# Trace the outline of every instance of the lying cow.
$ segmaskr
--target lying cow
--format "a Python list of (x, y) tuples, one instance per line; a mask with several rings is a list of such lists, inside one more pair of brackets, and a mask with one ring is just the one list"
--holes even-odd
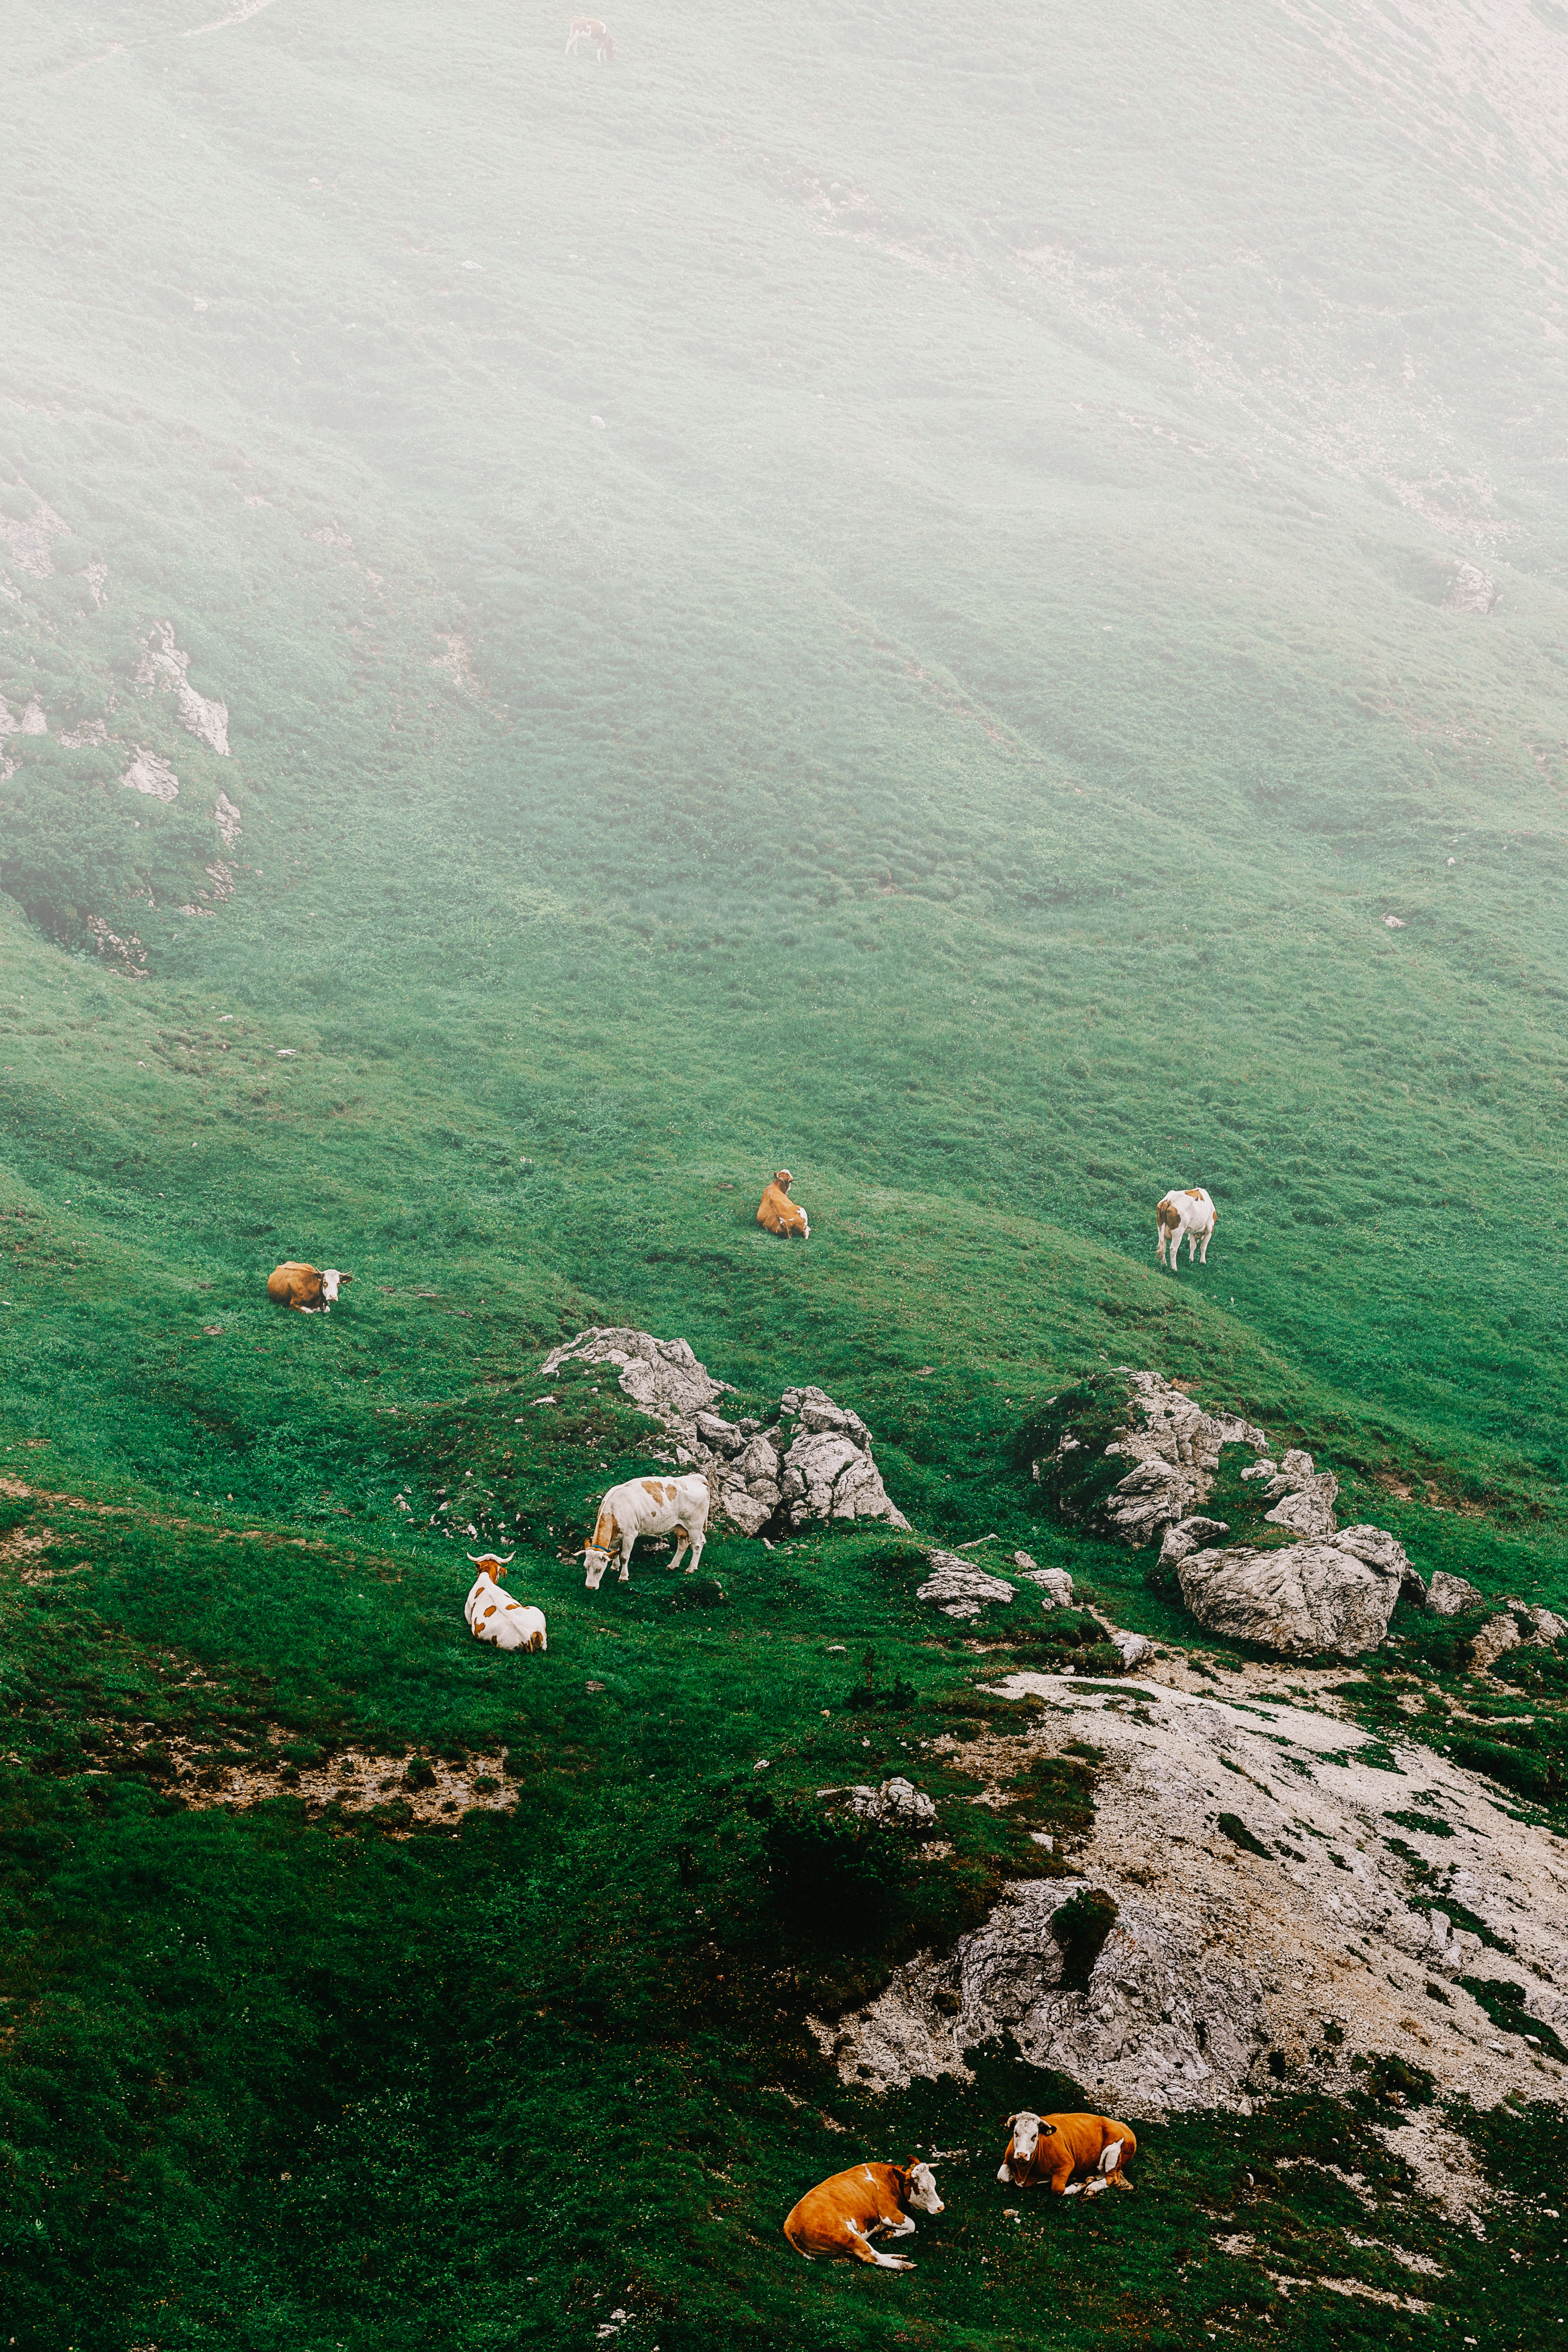
[(818, 2184), (796, 2203), (784, 2223), (784, 2232), (796, 2251), (808, 2259), (848, 2259), (875, 2266), (903, 2270), (915, 2267), (908, 2259), (878, 2252), (869, 2242), (875, 2233), (899, 2239), (913, 2233), (915, 2211), (936, 2215), (944, 2210), (930, 2165), (912, 2161), (905, 2168), (885, 2163), (858, 2165)]
[(1172, 1271), (1175, 1270), (1183, 1237), (1188, 1241), (1190, 1265), (1194, 1255), (1205, 1265), (1208, 1242), (1213, 1234), (1216, 1215), (1215, 1206), (1205, 1189), (1169, 1192), (1157, 1204), (1157, 1261), (1168, 1263)]
[(677, 1478), (650, 1477), (629, 1481), (608, 1491), (600, 1505), (592, 1541), (584, 1548), (586, 1590), (596, 1591), (613, 1558), (619, 1557), (619, 1581), (627, 1582), (633, 1549), (641, 1537), (676, 1533), (678, 1539), (670, 1567), (679, 1567), (689, 1546), (691, 1553), (685, 1570), (689, 1575), (699, 1566), (706, 1538), (705, 1531), (710, 1499), (707, 1480), (698, 1474)]
[[(1131, 2189), (1121, 2167), (1136, 2151), (1136, 2138), (1125, 2123), (1089, 2114), (1038, 2115), (1031, 2111), (1021, 2111), (1009, 2118), (1010, 2138), (996, 2179), (1022, 2189), (1046, 2183), (1055, 2195), (1099, 2194), (1110, 2186)], [(1090, 2175), (1087, 2181), (1074, 2179), (1075, 2172)]]
[(321, 1270), (300, 1262), (286, 1262), (277, 1266), (268, 1279), (268, 1296), (274, 1304), (309, 1313), (327, 1313), (339, 1297), (341, 1287), (353, 1279), (352, 1274), (333, 1269)]
[(764, 1192), (757, 1214), (757, 1222), (766, 1229), (782, 1237), (809, 1238), (809, 1223), (804, 1211), (787, 1197), (794, 1179), (788, 1169), (777, 1171)]
[(503, 1560), (499, 1555), (468, 1556), (479, 1571), (465, 1604), (465, 1619), (476, 1638), (491, 1643), (507, 1652), (525, 1648), (533, 1653), (547, 1650), (546, 1621), (541, 1610), (518, 1602), (501, 1589), (501, 1580), (513, 1555)]

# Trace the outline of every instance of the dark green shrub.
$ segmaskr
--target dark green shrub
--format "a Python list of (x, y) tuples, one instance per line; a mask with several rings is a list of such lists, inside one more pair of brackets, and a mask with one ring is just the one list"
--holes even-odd
[(1117, 1921), (1120, 1909), (1111, 1895), (1101, 1890), (1084, 1890), (1058, 1907), (1050, 1920), (1051, 1931), (1063, 1955), (1060, 1982), (1064, 1989), (1081, 1990), (1087, 1989), (1096, 1961)]
[(833, 1936), (867, 1925), (901, 1888), (910, 1866), (905, 1847), (898, 1839), (853, 1816), (828, 1811), (809, 1797), (791, 1797), (770, 1808), (766, 1819), (764, 1843), (768, 1873), (777, 1904), (796, 1928), (810, 1937)]
[(1265, 1859), (1272, 1859), (1270, 1849), (1254, 1835), (1237, 1815), (1227, 1811), (1218, 1815), (1217, 1828), (1239, 1848)]

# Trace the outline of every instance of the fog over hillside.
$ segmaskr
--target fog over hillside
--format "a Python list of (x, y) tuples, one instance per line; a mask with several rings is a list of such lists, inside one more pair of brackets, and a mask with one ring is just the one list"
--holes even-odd
[[(582, 36), (535, 0), (16, 0), (4, 39), (0, 500), (0, 2175), (17, 2345), (41, 2352), (546, 2344), (835, 2352), (1055, 2341), (1511, 2342), (1551, 2322), (1563, 2138), (1558, 1979), (1568, 1694), (1563, 1106), (1568, 1079), (1568, 7), (1534, 0), (665, 8), (637, 0)], [(1385, 1639), (1317, 1652), (1194, 1613), (1200, 1546), (1268, 1583), (1286, 1542), (1372, 1536)], [(909, 2278), (802, 2265), (779, 2225), (818, 2177), (947, 2149)], [(1140, 2089), (1133, 2204), (1001, 2199), (999, 2119)], [(1186, 1495), (1187, 1551), (1116, 1368), (1158, 1375), (1328, 1514), (1268, 1523), (1228, 1434)], [(587, 1591), (582, 1553), (611, 1484), (706, 1475), (714, 1515), (695, 1580), (654, 1549)], [(1190, 2113), (1121, 2016), (1135, 1979), (1158, 2035), (1200, 1982), (1240, 2019), (1224, 2064), (1183, 2041)], [(494, 1542), (551, 1645), (502, 1654), (464, 1626), (470, 1554)], [(1155, 1753), (1182, 1756), (1205, 1858), (1132, 1851)], [(1307, 1706), (1343, 1747), (1296, 1740), (1297, 1820), (1244, 1717)], [(716, 1430), (641, 1391), (679, 1339), (709, 1370)], [(1016, 1920), (1056, 2009), (973, 1992)], [(1157, 1201), (1213, 1195), (1207, 1255), (1155, 1263)], [(285, 1262), (353, 1275), (329, 1316), (269, 1304), (268, 1275)], [(758, 1226), (762, 1187), (787, 1167), (810, 1238)], [(1305, 1988), (1273, 1925), (1308, 1907), (1325, 1940)], [(941, 1817), (916, 1839), (877, 1790), (906, 1773)], [(1081, 1965), (1048, 1919), (1117, 1917)], [(1135, 1455), (1137, 1513), (1105, 1504)], [(608, 2165), (606, 2116), (643, 2151)]]

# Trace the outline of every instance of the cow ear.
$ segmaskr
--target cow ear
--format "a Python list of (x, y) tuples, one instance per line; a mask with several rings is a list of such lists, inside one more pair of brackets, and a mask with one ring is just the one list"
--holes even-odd
[(340, 1286), (349, 1284), (354, 1277), (351, 1272), (341, 1272), (340, 1276)]

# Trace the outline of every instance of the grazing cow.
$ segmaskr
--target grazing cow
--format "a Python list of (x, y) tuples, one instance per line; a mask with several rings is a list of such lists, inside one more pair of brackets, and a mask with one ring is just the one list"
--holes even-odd
[(710, 1500), (707, 1480), (698, 1474), (678, 1478), (650, 1477), (629, 1481), (608, 1490), (600, 1506), (592, 1541), (584, 1548), (586, 1590), (596, 1590), (613, 1557), (619, 1553), (619, 1581), (627, 1582), (633, 1549), (639, 1537), (676, 1533), (678, 1539), (670, 1567), (678, 1567), (689, 1545), (691, 1550), (685, 1573), (690, 1574), (700, 1561)]
[(611, 61), (615, 55), (615, 43), (603, 21), (580, 16), (570, 21), (565, 54), (574, 54), (582, 42), (592, 42), (599, 62)]
[[(1125, 2160), (1136, 2153), (1136, 2138), (1125, 2123), (1089, 2114), (1038, 2115), (1031, 2111), (1021, 2111), (1009, 2118), (1010, 2138), (996, 2179), (1022, 2189), (1047, 2183), (1054, 2195), (1100, 2194), (1107, 2187), (1132, 2188), (1122, 2169)], [(1074, 2172), (1089, 2174), (1088, 2181), (1073, 2181)]]
[(1194, 1255), (1205, 1265), (1208, 1242), (1212, 1237), (1217, 1213), (1208, 1193), (1202, 1188), (1169, 1192), (1157, 1204), (1157, 1261), (1166, 1262), (1174, 1272), (1183, 1238), (1188, 1240), (1189, 1265)]
[(793, 1181), (791, 1171), (782, 1169), (775, 1175), (764, 1192), (757, 1214), (757, 1223), (782, 1238), (795, 1235), (809, 1239), (809, 1224), (805, 1212), (787, 1197)]
[(502, 1560), (499, 1555), (468, 1556), (479, 1571), (465, 1604), (465, 1619), (476, 1638), (492, 1643), (506, 1652), (525, 1648), (533, 1653), (547, 1650), (546, 1621), (541, 1610), (517, 1602), (501, 1589), (501, 1580), (514, 1554)]
[(869, 2242), (875, 2232), (899, 2239), (913, 2233), (915, 2211), (939, 2215), (944, 2209), (930, 2165), (913, 2160), (903, 2168), (889, 2163), (860, 2164), (822, 2181), (797, 2202), (782, 2226), (790, 2242), (805, 2259), (848, 2259), (879, 2267), (904, 2270), (915, 2267), (910, 2260), (878, 2252)]
[(275, 1268), (268, 1280), (268, 1296), (273, 1303), (307, 1313), (328, 1312), (339, 1297), (341, 1286), (352, 1281), (352, 1274), (332, 1269), (323, 1271), (300, 1262), (285, 1262)]

